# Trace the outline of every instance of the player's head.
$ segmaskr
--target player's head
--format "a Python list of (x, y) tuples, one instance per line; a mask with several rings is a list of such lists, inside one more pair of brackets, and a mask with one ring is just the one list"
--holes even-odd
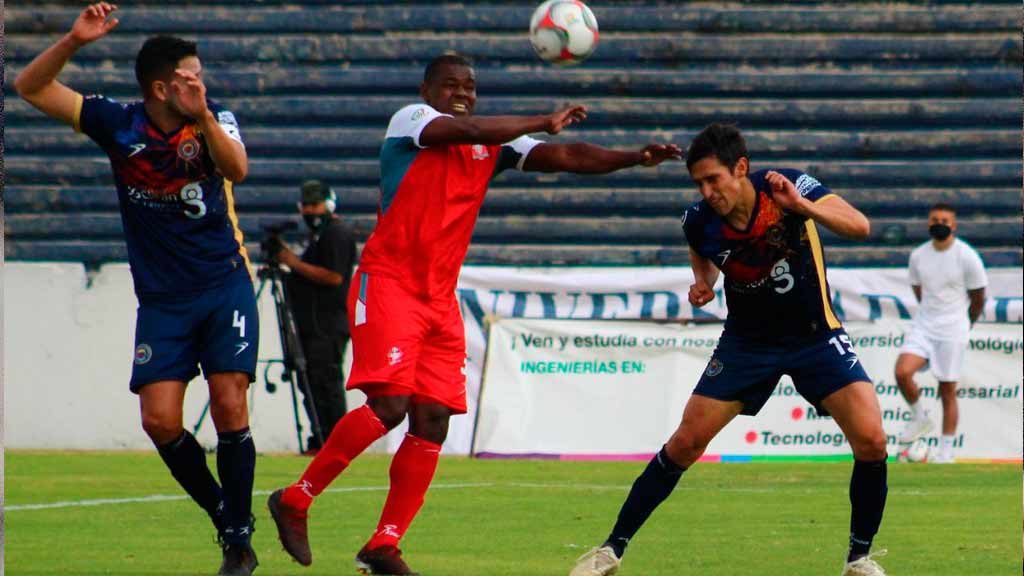
[(201, 76), (202, 69), (198, 54), (196, 43), (172, 36), (161, 35), (149, 38), (138, 52), (135, 69), (136, 77), (146, 100), (153, 99), (169, 106), (176, 112), (181, 113), (170, 84), (175, 74), (175, 70), (179, 68), (189, 71)]
[(739, 130), (733, 125), (715, 123), (708, 126), (697, 135), (688, 147), (686, 160), (688, 169), (701, 195), (716, 212), (723, 215), (732, 211), (747, 179), (749, 168), (749, 159), (745, 141)]
[(456, 54), (446, 54), (433, 59), (425, 69), (424, 78), (420, 88), (421, 97), (432, 107), (441, 113), (459, 116), (472, 115), (477, 97), (475, 72), (469, 59)]
[(952, 205), (944, 203), (937, 203), (932, 206), (929, 211), (928, 218), (929, 232), (930, 236), (939, 241), (944, 241), (957, 229), (956, 214), (956, 210)]

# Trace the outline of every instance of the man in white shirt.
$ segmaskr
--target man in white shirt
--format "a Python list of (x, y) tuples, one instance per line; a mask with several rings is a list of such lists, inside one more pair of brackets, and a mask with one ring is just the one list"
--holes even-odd
[(895, 366), (895, 376), (903, 395), (913, 411), (913, 417), (901, 434), (900, 443), (909, 444), (926, 435), (934, 425), (920, 400), (921, 392), (914, 380), (914, 373), (929, 367), (939, 383), (939, 393), (943, 408), (942, 435), (939, 450), (929, 460), (938, 463), (953, 462), (953, 443), (958, 421), (956, 386), (960, 378), (971, 327), (983, 311), (987, 278), (983, 263), (977, 252), (967, 243), (955, 237), (956, 215), (954, 207), (946, 204), (937, 204), (929, 210), (928, 222), (931, 239), (910, 253), (909, 278), (919, 305), (912, 328)]

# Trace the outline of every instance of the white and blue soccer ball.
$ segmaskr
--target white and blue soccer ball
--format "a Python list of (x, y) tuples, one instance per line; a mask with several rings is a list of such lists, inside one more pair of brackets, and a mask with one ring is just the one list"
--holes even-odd
[(542, 60), (559, 65), (571, 65), (581, 62), (591, 55), (597, 47), (599, 36), (597, 20), (590, 8), (578, 0), (549, 0), (544, 2), (535, 9), (530, 24), (530, 41), (535, 51)]
[(898, 456), (899, 461), (913, 463), (924, 463), (928, 461), (929, 453), (929, 446), (927, 440), (923, 438), (919, 438), (913, 442), (908, 446), (901, 450)]

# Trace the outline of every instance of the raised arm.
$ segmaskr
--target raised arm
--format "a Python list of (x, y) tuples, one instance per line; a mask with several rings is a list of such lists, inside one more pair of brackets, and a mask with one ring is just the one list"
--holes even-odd
[(246, 178), (248, 166), (246, 148), (237, 140), (229, 136), (221, 125), (213, 112), (209, 110), (206, 97), (206, 89), (200, 77), (192, 71), (177, 69), (171, 84), (182, 110), (196, 121), (197, 126), (204, 136), (212, 158), (220, 173), (231, 182), (238, 183)]
[(610, 149), (587, 143), (559, 144), (546, 143), (537, 145), (528, 155), (523, 166), (524, 171), (551, 172), (568, 172), (584, 174), (603, 174), (638, 165), (655, 166), (670, 158), (682, 158), (682, 152), (679, 147), (669, 144), (651, 144), (642, 149), (633, 151), (623, 151)]
[(118, 25), (117, 18), (107, 18), (118, 9), (116, 5), (102, 2), (91, 5), (84, 9), (73, 24), (71, 31), (31, 61), (22, 71), (15, 80), (15, 88), (19, 95), (34, 107), (51, 117), (76, 127), (83, 95), (59, 82), (56, 78), (62, 69), (79, 48), (104, 36)]
[(780, 173), (772, 171), (767, 174), (766, 178), (771, 187), (773, 200), (785, 210), (805, 216), (822, 225), (840, 236), (861, 240), (868, 238), (870, 234), (870, 223), (864, 214), (837, 195), (828, 195), (815, 202), (802, 196), (791, 181)]
[(419, 142), (422, 147), (441, 146), (451, 144), (502, 144), (526, 134), (542, 132), (556, 134), (566, 127), (587, 118), (585, 106), (570, 105), (548, 115), (528, 116), (465, 116), (461, 117), (441, 116), (431, 121), (420, 133)]

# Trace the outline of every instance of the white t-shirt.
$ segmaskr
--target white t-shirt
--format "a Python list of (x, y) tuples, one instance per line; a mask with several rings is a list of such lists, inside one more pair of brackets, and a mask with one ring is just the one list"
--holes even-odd
[(986, 287), (988, 282), (983, 263), (977, 252), (966, 242), (956, 238), (947, 250), (937, 251), (930, 240), (911, 252), (909, 268), (910, 283), (921, 287), (921, 301), (914, 322), (916, 327), (931, 339), (949, 341), (966, 341), (969, 336), (970, 324), (968, 312), (970, 302), (966, 291)]

